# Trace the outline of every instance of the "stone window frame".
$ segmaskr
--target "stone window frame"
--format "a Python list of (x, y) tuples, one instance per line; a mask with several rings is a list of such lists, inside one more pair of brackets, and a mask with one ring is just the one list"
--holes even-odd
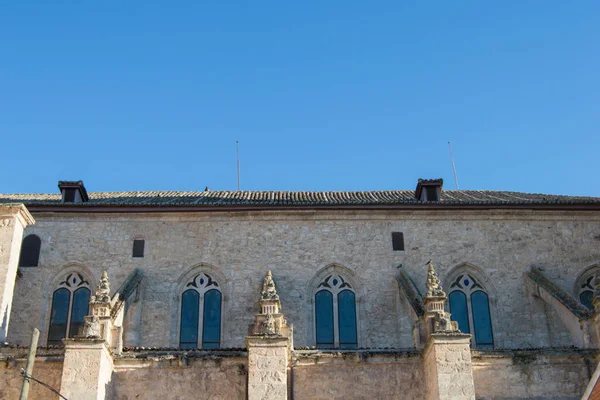
[[(143, 261), (146, 257), (147, 259), (148, 251), (148, 241), (144, 234), (135, 234), (131, 236), (131, 237), (130, 257), (135, 263), (137, 259), (139, 261)], [(143, 252), (143, 256), (139, 257), (134, 257), (133, 254), (133, 250), (134, 242), (138, 240), (140, 240), (144, 241)]]
[[(488, 297), (488, 303), (491, 323), (493, 342), (493, 348), (497, 348), (501, 347), (502, 332), (498, 330), (500, 326), (497, 316), (496, 307), (497, 309), (497, 300), (496, 289), (490, 280), (480, 267), (474, 265), (467, 262), (463, 262), (452, 268), (445, 276), (443, 280), (443, 288), (448, 296), (455, 290), (459, 290), (466, 294), (467, 302), (467, 307), (469, 322), (472, 331), (471, 344), (472, 348), (477, 348), (476, 339), (474, 329), (473, 313), (471, 305), (471, 294), (478, 290), (483, 291)], [(452, 284), (463, 275), (469, 275), (478, 283), (478, 288), (468, 290), (451, 288)], [(446, 304), (447, 311), (449, 311), (449, 300)]]
[[(364, 312), (363, 301), (364, 297), (362, 289), (357, 283), (355, 272), (341, 264), (334, 263), (321, 268), (310, 281), (307, 296), (309, 300), (308, 315), (307, 343), (312, 346), (316, 346), (316, 307), (315, 294), (324, 288), (319, 286), (322, 281), (330, 275), (336, 275), (341, 277), (352, 286), (352, 290), (355, 295), (356, 325), (357, 335), (357, 348), (361, 348), (363, 341), (362, 333), (363, 331)], [(334, 322), (334, 348), (339, 348), (339, 328), (337, 295), (338, 291), (332, 292), (334, 303), (333, 302)]]
[(596, 274), (600, 274), (600, 263), (594, 263), (584, 268), (579, 274), (576, 278), (573, 284), (573, 294), (577, 302), (587, 308), (581, 301), (580, 295), (587, 291), (594, 292), (594, 278)]
[[(226, 321), (229, 317), (229, 303), (231, 287), (231, 281), (225, 277), (221, 271), (212, 265), (204, 263), (200, 263), (190, 268), (184, 273), (180, 277), (173, 292), (171, 311), (171, 334), (169, 339), (170, 347), (179, 348), (180, 343), (181, 311), (182, 296), (184, 292), (190, 288), (186, 287), (194, 277), (200, 274), (208, 274), (212, 279), (218, 283), (218, 288), (221, 294), (221, 311), (219, 348), (224, 348), (225, 343), (228, 343), (231, 332), (226, 332), (225, 327), (229, 325)], [(203, 303), (201, 300), (199, 311), (199, 325), (198, 348), (202, 348), (202, 322)], [(210, 287), (202, 293), (199, 292), (201, 296), (209, 290), (214, 288)]]
[[(90, 289), (91, 295), (93, 295), (97, 286), (97, 280), (93, 273), (85, 265), (78, 263), (70, 263), (59, 269), (54, 275), (53, 275), (44, 288), (45, 298), (46, 299), (42, 307), (40, 319), (40, 336), (44, 344), (47, 346), (51, 315), (53, 297), (56, 290), (60, 288), (61, 283), (65, 280), (67, 276), (73, 273), (80, 274), (88, 283), (88, 288)], [(72, 306), (72, 298), (71, 296), (69, 307), (70, 309)]]

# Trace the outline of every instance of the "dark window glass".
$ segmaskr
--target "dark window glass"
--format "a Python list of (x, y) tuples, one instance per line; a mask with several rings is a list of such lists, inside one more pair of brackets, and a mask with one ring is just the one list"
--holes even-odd
[(144, 251), (145, 241), (143, 240), (139, 240), (135, 239), (133, 243), (133, 248), (132, 257), (144, 257)]
[(482, 291), (476, 291), (471, 294), (471, 304), (473, 315), (473, 319), (476, 343), (478, 347), (493, 347), (493, 337), (488, 297), (486, 293)]
[(466, 296), (463, 292), (459, 291), (453, 291), (449, 296), (449, 303), (451, 315), (452, 320), (458, 322), (458, 325), (461, 332), (466, 333), (470, 333), (467, 305), (467, 300)]
[(591, 310), (594, 308), (593, 305), (593, 292), (588, 290), (584, 291), (580, 294), (580, 300), (581, 304)]
[(339, 327), (339, 344), (340, 348), (357, 348), (357, 330), (356, 317), (355, 298), (355, 294), (347, 289), (338, 294), (338, 315), (339, 319), (338, 323)]
[(182, 296), (180, 335), (180, 348), (197, 348), (198, 344), (198, 330), (199, 308), (199, 293), (196, 291), (191, 289), (184, 292)]
[(329, 291), (324, 290), (317, 292), (315, 296), (316, 340), (317, 347), (326, 348), (334, 348), (334, 333), (333, 310), (333, 296)]
[(392, 236), (393, 248), (394, 251), (404, 251), (404, 242), (403, 233), (401, 232), (392, 232)]
[(65, 203), (70, 202), (74, 202), (75, 200), (75, 193), (76, 189), (72, 188), (69, 188), (64, 190), (64, 201)]
[(427, 201), (438, 201), (438, 194), (437, 187), (435, 186), (427, 186), (425, 187), (426, 193)]
[(22, 243), (19, 262), (19, 267), (27, 267), (38, 266), (39, 257), (41, 245), (41, 239), (36, 235), (32, 234), (25, 237)]
[(84, 324), (84, 317), (88, 314), (90, 291), (88, 288), (79, 288), (74, 292), (73, 299), (73, 303), (72, 307), (70, 324), (69, 329), (69, 337), (73, 337), (80, 334), (80, 329)]
[(62, 339), (66, 337), (67, 329), (67, 322), (69, 309), (70, 293), (66, 288), (62, 288), (55, 291), (53, 295), (50, 324), (48, 336), (48, 345), (62, 345)]
[(220, 344), (221, 307), (221, 293), (217, 290), (214, 289), (207, 292), (204, 296), (203, 325), (203, 337), (202, 348), (219, 348)]

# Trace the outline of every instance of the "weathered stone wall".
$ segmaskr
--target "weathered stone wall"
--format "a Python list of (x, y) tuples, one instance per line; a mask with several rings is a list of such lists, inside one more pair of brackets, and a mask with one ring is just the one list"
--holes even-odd
[[(23, 377), (20, 373), (21, 368), (25, 369), (26, 361), (26, 354), (21, 353), (19, 358), (15, 359), (4, 356), (0, 356), (0, 399), (18, 399), (20, 395), (23, 381)], [(63, 365), (62, 358), (58, 357), (37, 357), (34, 366), (33, 377), (49, 385), (55, 389), (60, 390)], [(30, 385), (29, 398), (33, 400), (54, 400), (58, 398), (56, 394), (38, 383), (32, 381)]]
[(190, 359), (185, 361), (186, 365), (179, 359), (170, 358), (163, 356), (150, 356), (146, 359), (124, 358), (116, 360), (112, 383), (115, 400), (135, 400), (148, 398), (161, 399), (186, 399), (191, 398), (205, 400), (246, 400), (247, 370), (247, 358), (221, 358), (216, 356), (212, 359)]
[(294, 356), (295, 360), (290, 384), (294, 399), (330, 400), (357, 399), (373, 400), (378, 399), (410, 399), (419, 400), (424, 399), (425, 394), (424, 375), (422, 359), (420, 355), (399, 353), (393, 354), (363, 352), (359, 353), (317, 353), (313, 351), (297, 351)]
[(472, 356), (473, 372), (476, 396), (479, 399), (551, 399), (555, 400), (580, 399), (583, 394), (596, 366), (596, 351), (554, 350), (549, 349), (509, 352), (473, 352)]
[(441, 333), (431, 334), (429, 342), (424, 351), (424, 363), (426, 387), (426, 399), (431, 400), (475, 399), (470, 344), (470, 339), (469, 335), (458, 333), (445, 334)]
[(29, 224), (34, 223), (33, 218), (22, 204), (2, 204), (0, 207), (0, 343), (6, 343), (11, 312), (12, 302), (14, 295), (15, 277), (16, 279), (21, 246), (23, 230)]
[[(292, 353), (292, 366), (288, 372), (288, 389), (295, 399), (362, 399), (366, 400), (396, 398), (419, 400), (425, 399), (425, 374), (422, 354), (412, 351), (379, 350), (375, 351), (333, 351), (297, 350)], [(159, 352), (150, 350), (125, 353), (115, 359), (108, 399), (135, 400), (143, 398), (163, 398), (174, 399), (193, 398), (217, 400), (247, 399), (248, 355), (241, 351), (198, 352), (166, 351)], [(477, 399), (531, 399), (574, 400), (580, 398), (597, 364), (598, 351), (569, 349), (535, 349), (514, 351), (472, 351), (472, 366)], [(0, 349), (0, 399), (18, 399), (21, 387), (20, 368), (24, 368), (27, 349), (4, 349)], [(38, 350), (33, 376), (60, 390), (63, 365), (62, 350)], [(30, 399), (57, 399), (56, 395), (36, 383), (31, 383)]]
[(261, 400), (265, 399), (274, 400), (287, 400), (287, 395), (288, 339), (283, 337), (265, 337), (255, 336), (247, 338), (248, 358), (248, 400)]
[(70, 339), (65, 344), (65, 352), (61, 385), (61, 394), (67, 398), (71, 399), (86, 400), (92, 400), (110, 398), (112, 383), (113, 361), (111, 353), (103, 340), (99, 339)]
[[(224, 293), (222, 347), (241, 347), (258, 306), (258, 296), (265, 271), (272, 270), (287, 320), (294, 325), (294, 340), (297, 347), (314, 345), (312, 311), (313, 294), (310, 282), (320, 270), (333, 263), (344, 266), (356, 286), (358, 303), (359, 347), (413, 347), (411, 318), (408, 304), (400, 293), (394, 277), (399, 263), (424, 292), (425, 262), (432, 259), (443, 282), (455, 266), (466, 262), (480, 269), (487, 278), (496, 346), (503, 348), (533, 347), (542, 344), (567, 344), (567, 332), (558, 320), (548, 321), (543, 308), (531, 308), (522, 273), (533, 265), (543, 267), (548, 277), (571, 294), (576, 276), (587, 266), (600, 261), (600, 216), (596, 213), (481, 210), (477, 212), (350, 211), (145, 214), (33, 214), (38, 224), (27, 228), (26, 233), (36, 233), (42, 240), (40, 267), (23, 269), (23, 277), (17, 279), (9, 342), (26, 344), (33, 326), (41, 330), (41, 344), (46, 341), (51, 294), (62, 268), (73, 263), (90, 275), (92, 285), (98, 280), (103, 269), (107, 269), (114, 289), (138, 266), (146, 276), (139, 344), (143, 346), (174, 346), (178, 345), (180, 280), (193, 267), (204, 263), (215, 267), (207, 271), (222, 279), (221, 286)], [(406, 251), (392, 252), (391, 231), (404, 231)], [(145, 258), (131, 258), (133, 237), (146, 239)], [(533, 325), (522, 321), (539, 321)]]

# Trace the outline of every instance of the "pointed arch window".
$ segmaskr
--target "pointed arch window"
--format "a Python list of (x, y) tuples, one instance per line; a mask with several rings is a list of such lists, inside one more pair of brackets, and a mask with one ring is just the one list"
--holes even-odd
[(315, 326), (316, 346), (322, 348), (357, 348), (357, 331), (356, 298), (353, 286), (341, 276), (336, 274), (330, 274), (319, 283), (315, 295)]
[(473, 334), (473, 344), (479, 348), (493, 348), (494, 344), (491, 318), (488, 295), (484, 287), (474, 277), (469, 274), (461, 274), (450, 284), (449, 303), (449, 308), (453, 320), (458, 322), (459, 328), (462, 332)]
[(32, 234), (25, 237), (22, 242), (19, 261), (19, 267), (33, 267), (38, 266), (39, 261), (39, 257), (41, 246), (41, 240), (36, 234)]
[(222, 293), (218, 282), (206, 273), (200, 273), (195, 276), (186, 284), (181, 297), (180, 348), (186, 349), (195, 348), (203, 348), (208, 349), (220, 347), (221, 325)]
[(52, 296), (52, 305), (48, 335), (48, 345), (62, 345), (62, 339), (77, 335), (84, 322), (84, 317), (88, 314), (89, 308), (89, 300), (91, 292), (89, 283), (80, 273), (74, 272), (68, 274), (63, 281), (61, 281)]
[(575, 294), (581, 304), (590, 310), (594, 309), (593, 303), (595, 279), (600, 270), (599, 266), (592, 266), (587, 269), (577, 280), (575, 288)]

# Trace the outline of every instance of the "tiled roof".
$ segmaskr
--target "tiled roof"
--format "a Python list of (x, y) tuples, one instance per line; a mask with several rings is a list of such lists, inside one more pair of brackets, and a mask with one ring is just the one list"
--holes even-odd
[[(277, 206), (281, 207), (294, 206), (332, 206), (426, 204), (415, 199), (415, 192), (411, 190), (392, 190), (388, 191), (347, 191), (343, 192), (327, 191), (316, 192), (300, 191), (201, 191), (195, 192), (173, 191), (106, 192), (89, 192), (89, 202), (81, 203), (61, 203), (61, 194), (0, 194), (0, 203), (20, 202), (28, 206), (53, 206), (76, 207), (105, 206), (154, 206), (158, 207), (169, 206), (205, 206), (209, 207), (224, 206)], [(584, 205), (589, 204), (600, 205), (600, 198), (536, 194), (504, 191), (448, 190), (442, 192), (441, 199), (435, 204), (456, 205), (520, 205), (543, 204)]]

